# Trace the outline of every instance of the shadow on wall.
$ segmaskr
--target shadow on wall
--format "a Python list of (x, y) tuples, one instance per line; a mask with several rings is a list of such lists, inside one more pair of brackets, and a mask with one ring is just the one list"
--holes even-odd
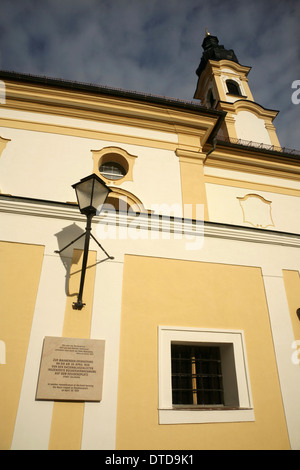
[(79, 250), (83, 250), (84, 244), (84, 238), (83, 236), (85, 232), (82, 228), (78, 227), (75, 223), (63, 228), (60, 232), (54, 235), (57, 237), (58, 249), (56, 252), (63, 250), (59, 255), (64, 266), (66, 270), (65, 283), (65, 292), (67, 296), (71, 295), (69, 291), (69, 280), (72, 261), (73, 259), (73, 263), (78, 264), (81, 255), (80, 251), (73, 253), (74, 248)]
[[(75, 224), (75, 223), (63, 228), (60, 232), (54, 235), (57, 237), (58, 249), (54, 252), (58, 253), (64, 266), (66, 270), (65, 283), (65, 292), (67, 296), (76, 296), (78, 293), (70, 293), (69, 288), (69, 283), (72, 261), (74, 265), (78, 265), (81, 257), (81, 251), (74, 251), (74, 249), (79, 250), (84, 250), (85, 237), (84, 236), (86, 232)], [(104, 262), (108, 260), (113, 260), (115, 257), (110, 256), (96, 238), (91, 234), (91, 236), (98, 246), (106, 256), (105, 258), (96, 262), (96, 264)], [(92, 266), (87, 266), (87, 269), (91, 267)], [(81, 272), (81, 264), (79, 269)]]

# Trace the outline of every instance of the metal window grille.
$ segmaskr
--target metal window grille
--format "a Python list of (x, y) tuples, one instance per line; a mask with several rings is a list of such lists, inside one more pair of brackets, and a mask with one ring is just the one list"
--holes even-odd
[(119, 164), (115, 162), (109, 162), (102, 164), (99, 169), (100, 173), (107, 178), (113, 180), (117, 180), (122, 178), (126, 173), (125, 169)]
[(196, 405), (201, 406), (224, 405), (224, 400), (223, 385), (221, 363), (220, 348), (216, 346), (202, 346), (171, 344), (172, 370), (172, 397), (173, 405)]

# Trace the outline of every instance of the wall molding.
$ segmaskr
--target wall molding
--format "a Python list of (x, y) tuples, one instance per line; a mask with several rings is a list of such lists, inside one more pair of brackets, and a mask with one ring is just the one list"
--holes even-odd
[[(183, 234), (187, 236), (218, 238), (249, 243), (259, 243), (295, 247), (300, 248), (300, 234), (289, 233), (272, 230), (210, 222), (196, 221), (191, 219), (155, 214), (147, 214), (139, 213), (135, 214), (124, 212), (115, 212), (109, 210), (93, 218), (93, 224), (101, 224), (125, 227), (136, 228), (141, 231), (148, 230), (162, 232), (169, 232), (172, 234)], [(17, 215), (70, 220), (85, 223), (86, 217), (80, 213), (76, 204), (31, 200), (10, 196), (0, 195), (0, 213), (8, 213)]]

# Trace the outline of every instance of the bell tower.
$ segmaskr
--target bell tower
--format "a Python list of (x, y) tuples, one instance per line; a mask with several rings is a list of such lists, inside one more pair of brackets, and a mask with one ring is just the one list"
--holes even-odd
[(218, 38), (207, 31), (202, 44), (203, 52), (199, 66), (196, 71), (198, 78), (197, 87), (194, 96), (195, 99), (199, 99), (202, 105), (211, 108), (226, 111), (225, 121), (218, 135), (221, 137), (232, 139), (238, 139), (260, 143), (267, 145), (280, 146), (273, 122), (279, 111), (269, 110), (264, 108), (254, 101), (252, 93), (248, 84), (248, 77), (251, 67), (245, 66), (240, 64), (234, 51), (219, 44)]

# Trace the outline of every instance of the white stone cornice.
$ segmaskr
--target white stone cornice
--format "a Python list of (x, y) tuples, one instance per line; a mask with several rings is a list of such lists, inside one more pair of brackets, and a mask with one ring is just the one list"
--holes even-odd
[(256, 229), (240, 226), (232, 226), (210, 223), (212, 224), (205, 224), (204, 231), (205, 237), (209, 237), (227, 239), (236, 240), (253, 243), (260, 243), (296, 247), (300, 247), (300, 235), (266, 230), (262, 229)]
[[(127, 227), (141, 231), (146, 230), (165, 232), (172, 234), (183, 234), (187, 236), (218, 238), (253, 243), (259, 243), (295, 247), (300, 247), (300, 234), (294, 234), (254, 228), (209, 222), (195, 221), (178, 217), (172, 217), (155, 214), (144, 214), (140, 213), (134, 214), (123, 212), (104, 211), (103, 214), (95, 216), (93, 219), (94, 224), (98, 223), (106, 225), (111, 225), (121, 227)], [(33, 201), (20, 198), (0, 197), (0, 213), (6, 213), (18, 215), (46, 218), (50, 218), (70, 220), (85, 223), (86, 217), (79, 212), (78, 207), (74, 205), (33, 200)]]

